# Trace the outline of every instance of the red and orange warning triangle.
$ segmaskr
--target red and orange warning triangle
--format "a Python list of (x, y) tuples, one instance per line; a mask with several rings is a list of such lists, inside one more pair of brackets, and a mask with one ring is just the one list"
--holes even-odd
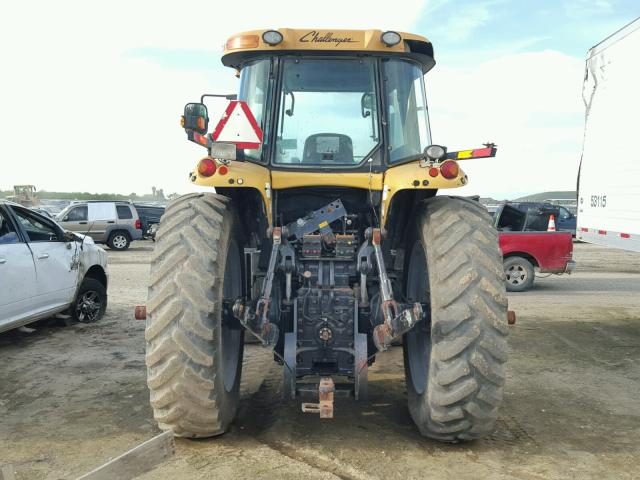
[(229, 104), (222, 118), (215, 128), (211, 135), (212, 139), (217, 142), (234, 143), (239, 149), (255, 149), (259, 148), (263, 140), (263, 133), (246, 102), (243, 101), (233, 100)]

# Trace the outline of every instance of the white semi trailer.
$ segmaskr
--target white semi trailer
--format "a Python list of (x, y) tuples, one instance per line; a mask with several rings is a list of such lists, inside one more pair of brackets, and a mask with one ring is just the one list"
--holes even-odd
[(586, 110), (583, 152), (578, 177), (578, 195), (577, 238), (582, 241), (636, 251), (640, 251), (640, 17), (589, 50), (587, 54), (583, 94)]

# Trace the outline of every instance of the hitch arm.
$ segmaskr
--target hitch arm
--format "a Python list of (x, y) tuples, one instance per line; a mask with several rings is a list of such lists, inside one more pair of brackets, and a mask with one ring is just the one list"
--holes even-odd
[(411, 305), (399, 305), (394, 299), (392, 285), (387, 273), (381, 246), (382, 233), (380, 229), (376, 228), (369, 228), (365, 233), (365, 237), (370, 241), (373, 249), (377, 267), (380, 286), (380, 306), (383, 313), (384, 322), (374, 328), (373, 337), (375, 345), (380, 352), (388, 349), (394, 339), (405, 333), (415, 326), (423, 317), (423, 310), (420, 303), (415, 303)]
[(275, 277), (275, 270), (282, 242), (282, 227), (274, 227), (272, 234), (272, 241), (273, 245), (269, 260), (268, 269), (263, 283), (260, 297), (255, 304), (255, 309), (250, 306), (245, 306), (240, 299), (237, 300), (233, 309), (234, 316), (255, 336), (261, 340), (263, 345), (273, 347), (277, 343), (279, 336), (279, 330), (277, 325), (269, 322), (268, 315), (274, 277)]

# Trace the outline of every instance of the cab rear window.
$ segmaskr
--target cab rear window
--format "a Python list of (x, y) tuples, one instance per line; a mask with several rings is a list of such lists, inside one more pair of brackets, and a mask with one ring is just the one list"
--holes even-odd
[(132, 219), (133, 217), (130, 207), (129, 207), (125, 205), (117, 205), (116, 207), (118, 218), (122, 220), (127, 219)]

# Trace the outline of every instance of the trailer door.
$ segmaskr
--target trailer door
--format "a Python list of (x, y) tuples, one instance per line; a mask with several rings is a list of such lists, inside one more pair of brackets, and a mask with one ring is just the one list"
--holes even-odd
[(640, 20), (639, 18), (588, 51), (583, 96), (586, 108), (584, 145), (578, 184), (578, 205), (577, 238), (584, 241), (636, 251), (640, 251), (640, 77), (640, 56)]

